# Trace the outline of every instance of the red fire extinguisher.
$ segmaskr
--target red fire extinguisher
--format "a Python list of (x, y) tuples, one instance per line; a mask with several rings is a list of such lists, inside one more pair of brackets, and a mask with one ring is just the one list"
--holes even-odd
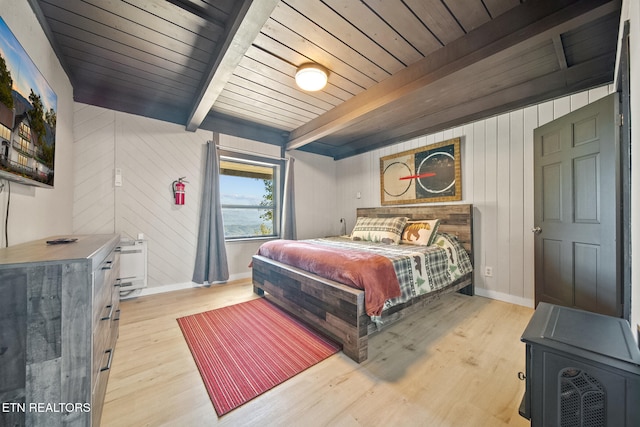
[(173, 192), (176, 205), (184, 205), (185, 199), (185, 183), (188, 181), (184, 181), (186, 177), (182, 177), (172, 183)]

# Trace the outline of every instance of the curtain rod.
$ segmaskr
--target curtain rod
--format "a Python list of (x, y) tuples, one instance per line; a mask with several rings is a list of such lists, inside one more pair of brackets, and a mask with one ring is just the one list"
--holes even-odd
[(220, 145), (216, 145), (216, 148), (233, 152), (241, 154), (247, 154), (276, 160), (280, 160), (287, 161), (290, 159), (261, 153), (248, 150), (238, 149), (239, 148), (228, 147)]

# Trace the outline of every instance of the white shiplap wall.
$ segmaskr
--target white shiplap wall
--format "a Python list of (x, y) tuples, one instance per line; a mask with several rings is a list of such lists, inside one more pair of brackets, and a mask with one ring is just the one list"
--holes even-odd
[[(191, 279), (197, 234), (197, 217), (200, 201), (200, 178), (204, 144), (213, 137), (209, 131), (186, 132), (183, 126), (82, 104), (76, 103), (74, 118), (74, 171), (75, 183), (73, 217), (74, 233), (120, 233), (123, 239), (135, 239), (141, 232), (148, 241), (148, 282), (150, 287), (189, 283)], [(188, 177), (186, 204), (182, 206), (173, 205), (171, 182), (182, 176)], [(114, 171), (118, 167), (122, 173), (122, 186), (114, 187)]]
[[(478, 294), (529, 306), (533, 305), (533, 236), (530, 231), (533, 215), (533, 129), (608, 94), (609, 86), (596, 89), (475, 122), (335, 162), (329, 158), (297, 151), (287, 154), (296, 158), (296, 208), (299, 239), (335, 234), (340, 231), (340, 217), (346, 218), (348, 232), (354, 225), (356, 207), (380, 206), (379, 181), (379, 157), (431, 144), (457, 136), (462, 137), (463, 188), (464, 203), (474, 203), (475, 282)], [(73, 219), (75, 233), (119, 233), (125, 238), (134, 238), (141, 232), (149, 242), (149, 286), (152, 292), (190, 287), (196, 243), (204, 143), (212, 137), (210, 132), (186, 132), (182, 126), (81, 104), (75, 104), (74, 125), (74, 173), (75, 181)], [(248, 264), (260, 241), (227, 243), (231, 279), (250, 276)], [(279, 148), (221, 134), (220, 144), (269, 155), (279, 155)], [(187, 176), (187, 203), (179, 208), (172, 203), (171, 182), (181, 176)], [(113, 186), (115, 167), (122, 170), (123, 187)], [(482, 275), (485, 266), (493, 266), (493, 278)]]
[[(194, 264), (201, 195), (201, 179), (204, 168), (204, 144), (213, 137), (210, 131), (186, 132), (182, 126), (83, 104), (76, 103), (74, 114), (74, 186), (73, 221), (75, 233), (119, 233), (125, 239), (135, 239), (140, 232), (148, 242), (148, 289), (143, 293), (152, 293), (194, 286), (191, 280)], [(336, 163), (330, 158), (302, 152), (295, 152), (296, 192), (296, 205), (298, 233), (299, 238), (317, 237), (337, 233), (339, 229), (339, 216), (335, 216), (335, 171)], [(249, 262), (262, 241), (227, 242), (227, 253), (231, 280), (250, 276)], [(226, 147), (272, 156), (280, 156), (280, 148), (275, 146), (226, 135), (220, 135), (220, 144)], [(186, 203), (182, 206), (174, 206), (170, 183), (182, 176), (187, 176)], [(122, 187), (114, 187), (114, 171), (118, 167), (122, 173)]]
[[(200, 177), (203, 166), (204, 144), (213, 137), (211, 132), (201, 131), (192, 133), (185, 131), (183, 126), (123, 113), (116, 113), (115, 142), (115, 167), (121, 169), (123, 184), (115, 189), (115, 228), (124, 236), (135, 237), (142, 232), (148, 241), (148, 282), (149, 286), (190, 282), (193, 271), (201, 194)], [(172, 182), (181, 177), (187, 177), (185, 204), (180, 206), (175, 205), (172, 190)]]
[[(474, 204), (474, 278), (477, 294), (533, 307), (534, 291), (534, 239), (530, 230), (533, 226), (533, 130), (538, 127), (605, 96), (610, 93), (611, 87), (603, 86), (598, 88), (485, 119), (338, 161), (336, 173), (338, 185), (336, 189), (339, 215), (347, 218), (348, 230), (354, 226), (356, 207), (380, 207), (380, 182), (379, 157), (425, 146), (455, 137), (462, 137), (463, 202)], [(493, 277), (484, 277), (485, 266), (493, 267)]]
[(74, 160), (74, 172), (73, 230), (75, 234), (104, 233), (115, 233), (115, 193), (113, 184), (115, 157), (115, 111), (92, 107), (82, 104), (74, 103), (74, 148), (73, 152)]

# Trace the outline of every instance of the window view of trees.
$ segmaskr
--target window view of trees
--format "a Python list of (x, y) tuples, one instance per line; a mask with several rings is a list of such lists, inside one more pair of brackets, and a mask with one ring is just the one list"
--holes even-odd
[(265, 179), (263, 181), (265, 188), (265, 192), (263, 196), (263, 200), (259, 203), (262, 206), (270, 208), (266, 210), (259, 217), (267, 222), (261, 223), (259, 232), (256, 234), (267, 235), (273, 234), (273, 205), (273, 179), (269, 180)]
[(7, 67), (5, 59), (0, 55), (0, 103), (4, 104), (7, 108), (11, 109), (14, 107), (14, 103), (12, 95), (12, 91), (13, 81), (11, 74)]
[(277, 210), (277, 198), (274, 191), (277, 180), (278, 165), (272, 164), (258, 164), (234, 158), (224, 158), (220, 163), (220, 190), (225, 234), (225, 238), (230, 239), (275, 236), (278, 231), (276, 214)]

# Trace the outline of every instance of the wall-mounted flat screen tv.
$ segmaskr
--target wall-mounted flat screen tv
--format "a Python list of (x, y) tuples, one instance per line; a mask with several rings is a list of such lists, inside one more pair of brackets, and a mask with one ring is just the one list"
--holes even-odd
[(55, 142), (57, 113), (57, 96), (4, 21), (0, 17), (0, 177), (32, 186), (53, 187), (54, 183)]

